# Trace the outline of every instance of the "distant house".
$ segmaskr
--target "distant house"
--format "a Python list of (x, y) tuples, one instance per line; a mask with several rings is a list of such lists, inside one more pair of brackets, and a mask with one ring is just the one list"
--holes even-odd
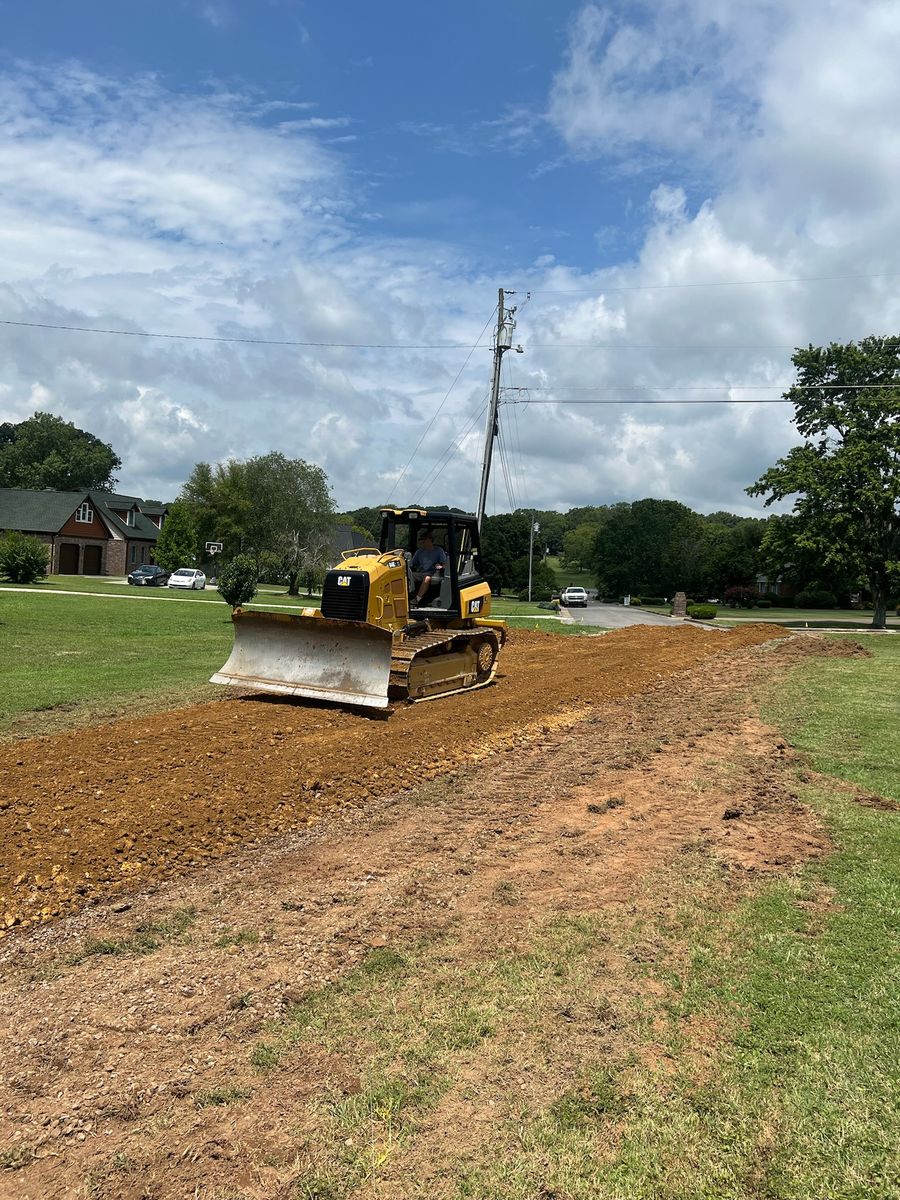
[(798, 591), (797, 585), (793, 582), (784, 580), (782, 575), (757, 574), (756, 579), (756, 591), (761, 596), (770, 595), (788, 599), (793, 597)]
[(122, 576), (139, 564), (154, 561), (153, 552), (167, 512), (167, 506), (133, 497), (98, 491), (61, 492), (49, 490), (0, 489), (0, 533), (15, 530), (37, 537), (49, 546), (49, 574), (69, 574)]

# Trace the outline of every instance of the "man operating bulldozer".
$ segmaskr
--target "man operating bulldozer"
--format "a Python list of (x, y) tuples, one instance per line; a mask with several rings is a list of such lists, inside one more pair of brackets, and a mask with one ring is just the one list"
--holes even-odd
[(428, 595), (433, 583), (439, 584), (449, 560), (446, 552), (442, 547), (434, 545), (433, 534), (430, 529), (423, 529), (418, 538), (418, 546), (411, 563), (415, 592), (413, 603), (418, 607)]

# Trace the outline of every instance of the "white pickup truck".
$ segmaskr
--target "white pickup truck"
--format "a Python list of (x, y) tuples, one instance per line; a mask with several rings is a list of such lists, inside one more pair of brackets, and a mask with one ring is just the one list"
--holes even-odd
[(568, 607), (577, 606), (587, 607), (588, 599), (586, 590), (582, 587), (567, 587), (562, 592), (560, 598), (561, 605)]

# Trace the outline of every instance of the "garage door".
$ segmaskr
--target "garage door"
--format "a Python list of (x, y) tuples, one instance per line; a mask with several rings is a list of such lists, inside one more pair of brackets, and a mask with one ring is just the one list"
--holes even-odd
[(82, 573), (86, 575), (97, 575), (101, 574), (102, 550), (101, 546), (85, 546), (83, 553), (83, 564)]
[(58, 569), (60, 574), (79, 574), (79, 548), (77, 545), (68, 543), (61, 543), (59, 550), (59, 562)]

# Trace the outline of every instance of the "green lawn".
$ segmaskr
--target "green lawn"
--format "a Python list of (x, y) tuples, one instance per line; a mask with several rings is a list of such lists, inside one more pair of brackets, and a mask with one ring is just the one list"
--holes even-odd
[(594, 589), (597, 585), (596, 578), (591, 572), (581, 571), (570, 571), (562, 567), (558, 557), (548, 556), (546, 563), (553, 571), (559, 588), (562, 589), (569, 586), (581, 586), (587, 589)]
[[(717, 622), (723, 624), (740, 624), (746, 622), (774, 622), (791, 627), (832, 629), (836, 628), (865, 629), (871, 625), (873, 614), (872, 610), (853, 611), (845, 609), (826, 610), (818, 609), (774, 608), (735, 609), (722, 605), (717, 605)], [(887, 620), (888, 628), (900, 629), (900, 617), (889, 610)], [(649, 611), (669, 615), (669, 606), (643, 606)]]
[[(655, 933), (672, 954), (670, 971), (657, 973), (677, 993), (669, 1007), (668, 1040), (674, 1059), (664, 1115), (653, 1101), (639, 1104), (618, 1161), (623, 1196), (793, 1199), (885, 1198), (900, 1195), (900, 939), (900, 813), (854, 803), (851, 793), (824, 776), (809, 782), (800, 768), (795, 781), (799, 797), (822, 813), (835, 844), (835, 854), (808, 867), (801, 876), (766, 886), (732, 910), (709, 911), (706, 903), (685, 905)], [(815, 769), (900, 802), (900, 737), (897, 698), (900, 693), (900, 642), (889, 639), (872, 643), (873, 659), (816, 659), (762, 696), (763, 713), (809, 756)], [(708, 1021), (727, 1034), (714, 1071), (705, 1078), (695, 1076), (679, 1031), (690, 1021)]]
[[(136, 587), (115, 579), (78, 576), (55, 575), (28, 586), (40, 591), (57, 592), (75, 592), (97, 595), (110, 595), (135, 599), (159, 599), (205, 601), (219, 603), (224, 603), (215, 588), (208, 585), (205, 590), (171, 589), (167, 587)], [(308, 598), (304, 592), (298, 597), (290, 597), (284, 586), (261, 584), (253, 604), (258, 607), (268, 604), (300, 607), (317, 604), (320, 598), (317, 594)], [(19, 586), (1, 581), (0, 590), (14, 590)]]
[(230, 612), (225, 604), (185, 604), (143, 601), (121, 602), (94, 596), (68, 596), (13, 593), (0, 593), (0, 737), (51, 730), (58, 727), (86, 723), (127, 710), (171, 705), (217, 694), (205, 681), (228, 657), (232, 640)]

